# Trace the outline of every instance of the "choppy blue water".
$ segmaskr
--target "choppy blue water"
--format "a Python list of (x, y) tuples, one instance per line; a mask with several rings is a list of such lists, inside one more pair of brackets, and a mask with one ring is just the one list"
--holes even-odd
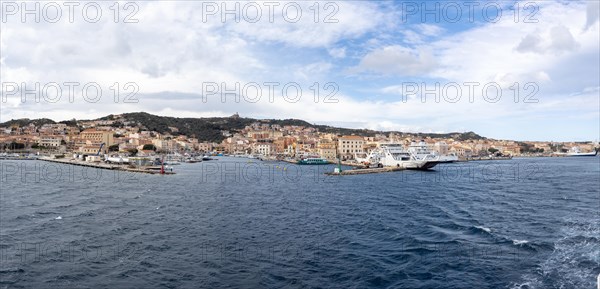
[(221, 288), (551, 288), (594, 288), (600, 268), (600, 158), (544, 158), (452, 164), (437, 167), (431, 172), (410, 171), (356, 176), (326, 177), (322, 172), (332, 170), (332, 166), (299, 166), (282, 163), (250, 163), (245, 159), (221, 158), (217, 161), (175, 166), (176, 175), (166, 176), (124, 173), (32, 161), (2, 161), (0, 203), (0, 288), (7, 288)]

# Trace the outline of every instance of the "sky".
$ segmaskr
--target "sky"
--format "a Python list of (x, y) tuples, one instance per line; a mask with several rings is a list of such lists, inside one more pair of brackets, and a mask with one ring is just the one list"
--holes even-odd
[(600, 138), (600, 30), (598, 1), (489, 1), (481, 2), (357, 1), (217, 2), (185, 1), (125, 2), (10, 2), (2, 1), (0, 15), (0, 79), (1, 85), (0, 122), (18, 118), (88, 119), (119, 113), (143, 111), (153, 114), (180, 117), (230, 116), (235, 113), (252, 118), (298, 118), (314, 123), (344, 127), (413, 132), (474, 132), (487, 137), (499, 139), (552, 141), (595, 141)]

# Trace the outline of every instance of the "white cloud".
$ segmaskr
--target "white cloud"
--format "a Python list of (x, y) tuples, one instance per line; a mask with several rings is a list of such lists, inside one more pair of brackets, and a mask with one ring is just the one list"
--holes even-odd
[(505, 73), (507, 74), (497, 74), (493, 80), (493, 82), (497, 83), (504, 89), (508, 89), (516, 83), (522, 82), (519, 84), (523, 86), (522, 80), (528, 80), (528, 82), (533, 82), (539, 85), (543, 85), (551, 80), (551, 79), (547, 72), (541, 71), (536, 72), (521, 74)]
[(363, 57), (355, 71), (362, 72), (364, 71), (384, 74), (407, 75), (422, 75), (431, 71), (436, 65), (433, 54), (429, 51), (425, 49), (413, 49), (397, 45), (387, 46), (369, 53)]
[[(228, 23), (227, 30), (255, 40), (279, 43), (297, 47), (331, 47), (341, 40), (355, 39), (367, 33), (383, 29), (395, 20), (393, 11), (382, 12), (377, 4), (364, 1), (350, 1), (320, 2), (319, 15), (315, 14), (314, 2), (301, 2), (293, 2), (301, 7), (302, 15), (297, 22), (291, 22), (280, 16), (286, 14), (279, 10), (277, 15), (271, 24), (269, 17), (263, 17), (256, 23), (250, 24), (242, 22), (238, 23)], [(288, 9), (289, 18), (296, 18), (295, 9)]]
[(439, 26), (431, 24), (423, 23), (415, 25), (415, 26), (420, 33), (427, 36), (438, 36), (444, 32), (444, 29)]
[(433, 37), (437, 37), (441, 35), (445, 30), (441, 27), (436, 25), (424, 23), (419, 23), (421, 24), (417, 24), (404, 27), (400, 32), (404, 36), (403, 41), (408, 44), (417, 45), (425, 43), (425, 41)]
[(578, 45), (576, 41), (574, 40), (573, 36), (569, 30), (569, 29), (564, 26), (556, 26), (551, 28), (550, 33), (552, 43), (550, 48), (555, 51), (570, 51), (575, 49)]
[(585, 1), (587, 2), (586, 17), (586, 22), (585, 29), (589, 29), (592, 25), (599, 21), (600, 15), (600, 1)]
[[(12, 118), (38, 116), (58, 119), (99, 117), (112, 113), (144, 110), (153, 113), (180, 116), (225, 116), (237, 111), (246, 116), (279, 118), (295, 117), (311, 121), (383, 129), (449, 131), (465, 128), (487, 135), (525, 136), (535, 138), (547, 133), (535, 126), (541, 121), (550, 124), (570, 119), (576, 127), (595, 128), (589, 123), (598, 123), (598, 69), (589, 63), (597, 63), (599, 46), (599, 25), (592, 1), (568, 3), (540, 2), (539, 23), (514, 23), (512, 17), (503, 17), (499, 23), (485, 23), (457, 33), (449, 26), (422, 24), (394, 27), (395, 12), (379, 4), (360, 2), (339, 2), (338, 23), (314, 23), (309, 14), (300, 23), (223, 23), (219, 21), (201, 22), (199, 5), (195, 2), (140, 2), (139, 24), (114, 24), (109, 20), (95, 24), (77, 22), (53, 25), (10, 23), (2, 24), (2, 81), (27, 82), (95, 81), (101, 83), (105, 92), (103, 102), (93, 104), (80, 102), (49, 105), (10, 101), (2, 104), (2, 121)], [(436, 79), (446, 82), (499, 82), (505, 90), (513, 83), (537, 82), (540, 86), (537, 104), (515, 104), (508, 93), (499, 104), (483, 103), (479, 91), (476, 103), (421, 103), (417, 98), (404, 103), (392, 97), (399, 94), (399, 85), (407, 76), (419, 80)], [(286, 103), (278, 92), (275, 103), (231, 103), (211, 99), (207, 104), (201, 101), (202, 82), (242, 83), (273, 78), (294, 81), (328, 80), (339, 83), (341, 91), (336, 95), (341, 102), (335, 104), (315, 103), (307, 85), (300, 103)], [(109, 87), (115, 82), (136, 82), (140, 87), (140, 104), (113, 103)], [(384, 93), (385, 99), (367, 98), (371, 91), (348, 91), (347, 86), (370, 87), (377, 93)], [(590, 133), (561, 131), (563, 138), (582, 136)], [(288, 48), (303, 52), (295, 59), (287, 54)], [(398, 45), (399, 32), (407, 36), (402, 40), (414, 46)], [(349, 67), (358, 75), (339, 77)], [(284, 46), (276, 54), (266, 48)], [(507, 131), (498, 130), (499, 123), (506, 123)]]
[[(537, 79), (536, 75), (541, 72), (545, 72), (550, 79), (554, 79), (553, 74), (557, 68), (563, 71), (571, 71), (575, 73), (581, 72), (581, 65), (574, 62), (565, 63), (566, 59), (586, 56), (599, 49), (598, 24), (585, 31), (581, 29), (585, 21), (585, 4), (576, 2), (567, 4), (551, 2), (540, 2), (540, 11), (537, 16), (539, 23), (515, 23), (512, 18), (503, 18), (498, 23), (485, 25), (443, 38), (438, 41), (431, 43), (429, 47), (435, 51), (439, 66), (431, 75), (452, 81), (476, 81), (481, 82), (492, 81), (504, 75), (510, 74), (524, 77), (518, 80), (523, 83)], [(586, 76), (581, 79), (588, 79), (592, 76)]]
[[(140, 87), (140, 92), (145, 93), (159, 92), (167, 89), (176, 89), (183, 92), (198, 92), (202, 81), (239, 81), (264, 66), (253, 54), (251, 45), (245, 40), (235, 35), (222, 35), (216, 30), (221, 26), (202, 23), (193, 18), (199, 7), (193, 3), (151, 3), (140, 3), (140, 12), (136, 16), (141, 22), (135, 24), (113, 23), (111, 17), (105, 17), (101, 22), (94, 24), (87, 23), (81, 20), (70, 23), (45, 24), (10, 22), (3, 25), (2, 49), (3, 63), (3, 80), (18, 82), (24, 81), (51, 82), (97, 82), (108, 87), (115, 82), (136, 82)], [(26, 70), (26, 73), (11, 73), (15, 70)], [(108, 3), (104, 7), (108, 11)], [(26, 79), (20, 77), (27, 74)]]
[(417, 44), (423, 44), (425, 40), (423, 38), (420, 34), (412, 30), (407, 29), (400, 32), (404, 35), (403, 40), (403, 41), (408, 44), (414, 45)]
[(530, 52), (541, 53), (554, 52), (552, 53), (568, 52), (576, 49), (579, 45), (575, 40), (569, 29), (562, 25), (552, 27), (544, 34), (542, 34), (538, 31), (531, 33), (525, 36), (516, 48), (517, 51), (522, 52)]
[(543, 40), (539, 34), (540, 33), (532, 33), (525, 36), (516, 48), (517, 51), (522, 52), (534, 52), (541, 53), (545, 50), (541, 47)]
[(345, 58), (346, 56), (346, 49), (345, 47), (341, 47), (339, 48), (332, 48), (328, 50), (329, 55), (335, 58)]
[(332, 68), (332, 64), (327, 62), (318, 62), (316, 63), (312, 63), (298, 68), (294, 74), (296, 77), (294, 78), (299, 78), (303, 80), (309, 80), (317, 78), (317, 77), (326, 75)]

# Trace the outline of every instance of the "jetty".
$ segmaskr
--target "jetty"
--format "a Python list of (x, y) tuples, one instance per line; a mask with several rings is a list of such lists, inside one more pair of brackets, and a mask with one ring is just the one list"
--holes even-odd
[[(141, 167), (132, 167), (125, 165), (110, 164), (99, 162), (90, 162), (77, 160), (73, 159), (69, 159), (45, 157), (41, 157), (37, 159), (42, 161), (58, 163), (79, 166), (90, 167), (99, 169), (114, 170), (124, 171), (138, 173), (161, 174), (160, 166)], [(164, 174), (170, 175), (175, 173), (171, 171), (164, 171)]]
[[(356, 162), (344, 161), (343, 162), (342, 160), (341, 165), (360, 168), (365, 168), (365, 166)], [(286, 162), (292, 164), (297, 164), (298, 162), (298, 160), (292, 159), (282, 159), (278, 161)], [(331, 161), (327, 164), (332, 165), (337, 165), (337, 162), (333, 161)]]
[(383, 167), (381, 168), (364, 168), (347, 170), (343, 170), (340, 172), (330, 172), (324, 173), (327, 175), (353, 175), (366, 174), (381, 173), (399, 171), (405, 170), (405, 168), (401, 167)]
[(498, 156), (496, 157), (472, 157), (461, 159), (459, 159), (459, 162), (478, 161), (482, 161), (501, 160), (511, 160), (512, 158), (512, 156)]
[(23, 156), (19, 155), (17, 156), (7, 155), (0, 155), (0, 160), (35, 160), (40, 159), (36, 156)]

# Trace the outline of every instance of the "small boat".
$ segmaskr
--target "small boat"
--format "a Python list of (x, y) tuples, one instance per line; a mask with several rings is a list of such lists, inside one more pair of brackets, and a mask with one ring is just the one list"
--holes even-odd
[(318, 157), (308, 157), (306, 158), (301, 159), (296, 163), (299, 165), (325, 165), (330, 163), (326, 160), (326, 159)]
[(105, 162), (110, 163), (118, 163), (120, 164), (125, 163), (125, 164), (129, 163), (129, 158), (120, 156), (115, 156), (117, 157), (107, 157), (105, 158)]

